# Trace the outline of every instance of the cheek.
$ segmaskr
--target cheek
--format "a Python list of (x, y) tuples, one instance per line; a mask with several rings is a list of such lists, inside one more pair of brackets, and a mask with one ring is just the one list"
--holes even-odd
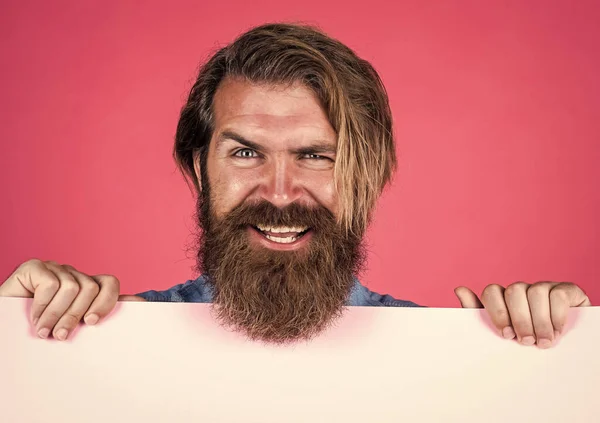
[(209, 156), (207, 162), (207, 175), (210, 186), (211, 205), (213, 213), (218, 217), (224, 217), (239, 204), (243, 201), (244, 191), (244, 182), (241, 178), (237, 177), (237, 174), (227, 167), (220, 158), (214, 156), (214, 151), (209, 150)]
[(318, 203), (325, 207), (337, 216), (339, 208), (339, 201), (332, 175), (318, 179), (311, 187), (310, 191)]
[(253, 178), (246, 178), (221, 171), (216, 174), (211, 180), (211, 194), (214, 212), (218, 217), (222, 217), (231, 211), (236, 207), (242, 203), (252, 190), (251, 182)]

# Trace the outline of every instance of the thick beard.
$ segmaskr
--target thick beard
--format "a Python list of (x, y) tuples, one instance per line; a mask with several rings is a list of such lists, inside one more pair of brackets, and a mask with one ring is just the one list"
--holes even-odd
[[(311, 339), (325, 330), (341, 316), (354, 284), (354, 276), (358, 274), (364, 261), (364, 254), (360, 238), (345, 234), (337, 223), (332, 213), (323, 207), (309, 208), (294, 203), (281, 210), (267, 202), (239, 206), (222, 219), (217, 219), (212, 212), (210, 202), (204, 200), (200, 196), (198, 203), (198, 214), (201, 232), (198, 256), (198, 269), (204, 272), (214, 289), (213, 310), (217, 319), (221, 324), (245, 335), (250, 339), (277, 344), (282, 344)], [(275, 226), (306, 226), (312, 229), (312, 237), (306, 246), (296, 251), (278, 251), (251, 244), (248, 234), (248, 227), (261, 224)]]

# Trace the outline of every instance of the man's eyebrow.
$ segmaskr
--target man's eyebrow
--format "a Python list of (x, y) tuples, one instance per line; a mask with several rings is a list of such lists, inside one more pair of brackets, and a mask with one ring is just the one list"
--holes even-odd
[(223, 131), (218, 138), (218, 141), (221, 142), (226, 139), (230, 139), (235, 141), (247, 147), (257, 151), (262, 151), (263, 147), (257, 143), (246, 139), (242, 136), (232, 131)]
[[(299, 147), (291, 150), (291, 153), (300, 155), (313, 154), (334, 154), (337, 152), (336, 145), (330, 142), (324, 141), (318, 141), (310, 145)], [(235, 141), (247, 147), (260, 152), (264, 150), (264, 147), (257, 143), (249, 140), (237, 133), (229, 130), (227, 130), (222, 132), (218, 138), (218, 143), (228, 139)]]
[(308, 146), (296, 148), (291, 151), (294, 154), (304, 155), (307, 154), (335, 154), (337, 151), (336, 146), (330, 143), (326, 142), (318, 142)]

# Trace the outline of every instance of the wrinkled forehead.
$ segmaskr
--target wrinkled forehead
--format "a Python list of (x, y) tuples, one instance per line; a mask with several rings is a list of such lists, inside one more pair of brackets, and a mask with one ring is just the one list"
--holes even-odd
[(275, 140), (312, 138), (327, 139), (336, 143), (336, 134), (323, 108), (313, 91), (301, 83), (290, 85), (257, 84), (237, 79), (226, 79), (219, 87), (215, 95), (213, 108), (215, 136), (226, 130), (237, 130), (250, 132), (256, 137), (264, 137), (271, 141)]

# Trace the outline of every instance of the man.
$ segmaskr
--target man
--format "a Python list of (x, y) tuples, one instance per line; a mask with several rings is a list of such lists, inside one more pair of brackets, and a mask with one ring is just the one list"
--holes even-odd
[[(281, 344), (318, 335), (342, 314), (345, 306), (413, 306), (417, 304), (369, 291), (357, 279), (365, 255), (361, 243), (377, 199), (393, 174), (396, 164), (391, 115), (385, 90), (375, 70), (343, 44), (310, 27), (280, 24), (255, 27), (215, 54), (202, 68), (180, 116), (173, 154), (184, 175), (190, 178), (198, 195), (198, 222), (203, 234), (199, 237), (198, 262), (201, 277), (161, 292), (149, 291), (133, 296), (121, 296), (120, 300), (212, 302), (218, 320), (253, 339)], [(0, 288), (0, 296), (33, 297), (31, 320), (39, 336), (66, 339), (82, 317), (86, 324), (95, 324), (112, 310), (119, 298), (119, 281), (111, 275), (89, 276), (67, 265), (31, 260), (21, 265)], [(542, 282), (533, 284), (515, 283), (506, 288), (496, 285), (487, 286), (480, 299), (468, 288), (460, 287), (454, 290), (464, 308), (485, 307), (499, 332), (507, 339), (516, 339), (524, 345), (551, 346), (563, 329), (569, 307), (592, 305), (581, 288), (569, 283)]]

